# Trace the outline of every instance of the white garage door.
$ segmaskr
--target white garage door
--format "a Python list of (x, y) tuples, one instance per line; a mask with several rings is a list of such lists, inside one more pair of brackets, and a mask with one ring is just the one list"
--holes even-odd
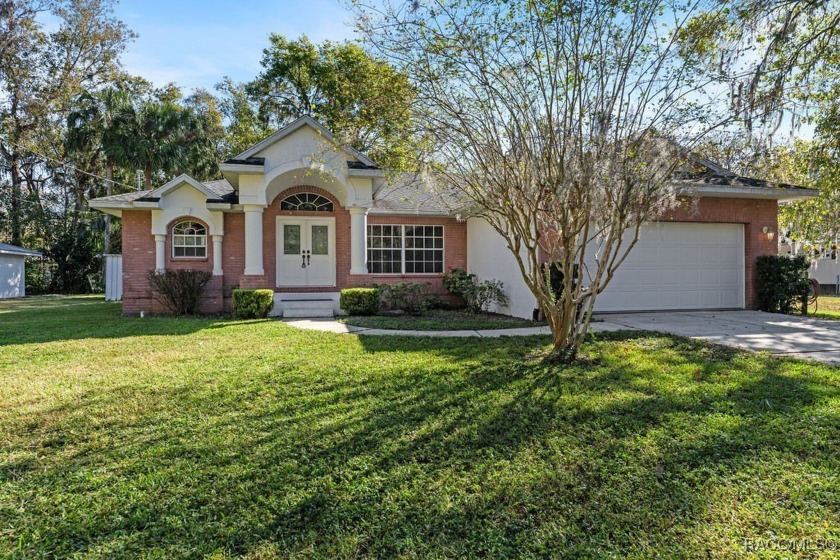
[(744, 308), (744, 231), (741, 224), (659, 223), (644, 227), (637, 244), (619, 268), (607, 288), (596, 299), (596, 311), (633, 311)]

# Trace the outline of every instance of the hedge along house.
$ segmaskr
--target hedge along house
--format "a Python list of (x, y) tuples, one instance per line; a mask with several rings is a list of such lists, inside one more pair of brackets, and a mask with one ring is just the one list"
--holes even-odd
[[(90, 206), (122, 218), (123, 276), (123, 311), (128, 314), (163, 311), (148, 286), (149, 271), (176, 268), (213, 271), (202, 308), (208, 313), (229, 310), (233, 288), (269, 288), (275, 291), (275, 316), (321, 316), (336, 313), (341, 288), (406, 281), (429, 283), (433, 292), (443, 293), (441, 273), (454, 268), (465, 268), (482, 278), (503, 280), (510, 301), (499, 312), (530, 318), (536, 306), (503, 239), (484, 221), (473, 217), (463, 222), (434, 195), (412, 185), (390, 183), (387, 174), (363, 154), (337, 144), (331, 133), (310, 117), (302, 117), (219, 167), (225, 179), (201, 183), (183, 174), (157, 189), (93, 199)], [(776, 253), (777, 201), (814, 196), (815, 191), (738, 177), (706, 160), (698, 160), (679, 179), (697, 203), (686, 204), (645, 228), (641, 240), (597, 302), (600, 311), (745, 308), (754, 302), (753, 265), (757, 255)]]

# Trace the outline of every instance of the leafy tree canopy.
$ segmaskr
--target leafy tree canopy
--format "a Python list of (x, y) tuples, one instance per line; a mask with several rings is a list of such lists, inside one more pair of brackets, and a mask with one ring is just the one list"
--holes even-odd
[(301, 116), (308, 115), (318, 120), (334, 133), (341, 141), (366, 154), (383, 166), (400, 170), (409, 164), (409, 157), (414, 149), (411, 122), (411, 106), (414, 94), (407, 78), (386, 62), (371, 56), (357, 44), (327, 41), (317, 46), (305, 36), (293, 41), (277, 34), (270, 36), (270, 46), (264, 50), (261, 63), (264, 70), (247, 87), (247, 91), (258, 104), (260, 118), (266, 127), (276, 129)]

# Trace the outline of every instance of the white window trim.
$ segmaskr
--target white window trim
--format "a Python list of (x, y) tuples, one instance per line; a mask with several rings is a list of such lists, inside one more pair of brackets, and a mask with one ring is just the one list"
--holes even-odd
[[(335, 212), (335, 203), (327, 197), (318, 193), (308, 191), (304, 191), (306, 192), (294, 193), (286, 196), (280, 200), (279, 205), (280, 210), (287, 212), (316, 212), (319, 214), (330, 214)], [(313, 210), (287, 209), (283, 209), (283, 204), (288, 200), (294, 197), (300, 197), (306, 195), (312, 195), (316, 197), (316, 200), (321, 199), (326, 201), (323, 205), (329, 204), (329, 210), (317, 210), (319, 209)]]
[[(439, 276), (445, 272), (446, 268), (446, 226), (442, 224), (413, 224), (369, 223), (365, 232), (366, 245), (368, 245), (365, 251), (370, 251), (371, 249), (368, 243), (369, 228), (376, 226), (385, 226), (400, 227), (400, 232), (401, 246), (399, 249), (401, 253), (401, 272), (369, 272), (370, 275), (384, 277), (389, 276), (393, 277), (420, 276), (432, 277)], [(442, 248), (432, 250), (440, 250), (441, 254), (441, 264), (442, 268), (441, 272), (424, 273), (406, 273), (406, 244), (405, 227), (440, 227), (442, 231), (441, 235), (442, 243)]]
[[(185, 219), (177, 222), (171, 227), (171, 254), (173, 260), (204, 260), (208, 259), (209, 252), (208, 249), (208, 228), (196, 220), (192, 219)], [(175, 240), (176, 236), (184, 236), (188, 234), (175, 234), (175, 228), (179, 225), (187, 222), (194, 223), (202, 226), (205, 232), (203, 236), (191, 235), (194, 237), (204, 237), (204, 245), (176, 245)], [(204, 251), (204, 256), (176, 256), (176, 248), (185, 248), (187, 247), (203, 247)]]

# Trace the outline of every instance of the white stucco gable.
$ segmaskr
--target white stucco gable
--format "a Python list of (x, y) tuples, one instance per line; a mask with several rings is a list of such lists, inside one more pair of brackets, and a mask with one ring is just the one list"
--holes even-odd
[(208, 207), (208, 200), (218, 200), (218, 195), (203, 184), (185, 174), (176, 178), (145, 196), (148, 202), (135, 202), (135, 206), (147, 205), (151, 209), (152, 225), (152, 234), (165, 235), (170, 224), (177, 219), (190, 217), (199, 219), (207, 224), (210, 235), (224, 235), (224, 214), (222, 208), (212, 209)]
[(205, 185), (186, 174), (183, 174), (171, 180), (162, 186), (152, 191), (146, 196), (149, 198), (159, 198), (164, 196), (170, 192), (179, 189), (184, 186), (187, 185), (204, 194), (206, 198), (217, 198), (217, 195)]
[(311, 117), (306, 116), (298, 119), (264, 140), (221, 165), (221, 171), (238, 192), (240, 204), (267, 206), (279, 193), (288, 188), (304, 184), (321, 188), (333, 194), (341, 205), (348, 207), (356, 206), (369, 207), (373, 204), (374, 181), (383, 174), (369, 158), (349, 147), (340, 145), (329, 131)]

